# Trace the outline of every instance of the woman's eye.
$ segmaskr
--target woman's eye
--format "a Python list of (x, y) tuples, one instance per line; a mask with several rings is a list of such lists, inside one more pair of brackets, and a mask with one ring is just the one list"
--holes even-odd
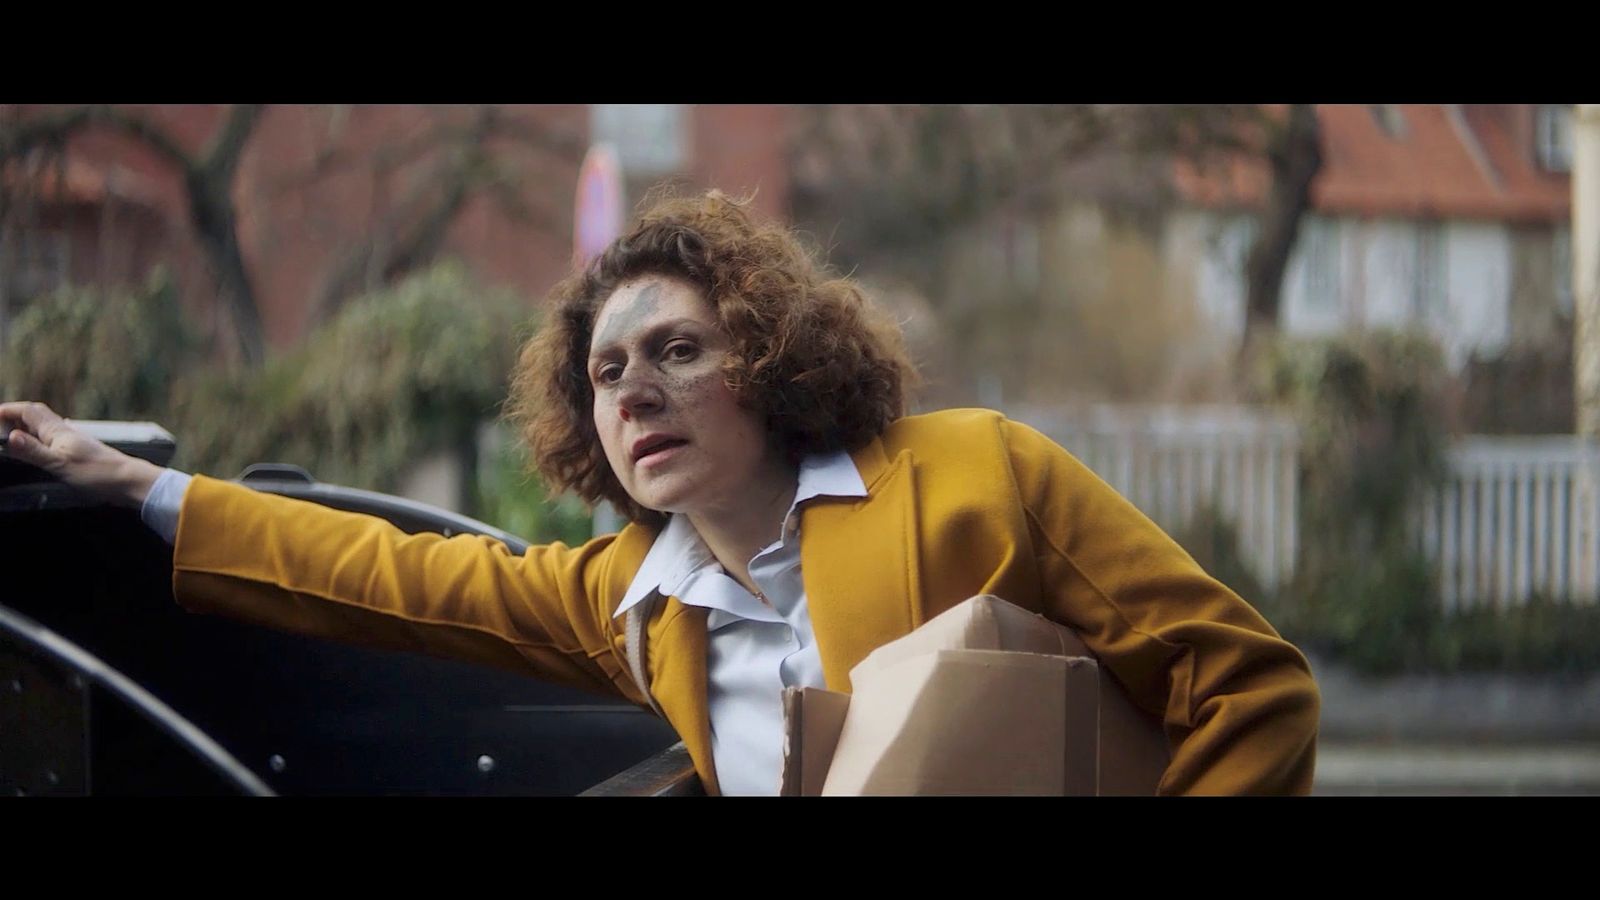
[(597, 383), (606, 384), (613, 383), (620, 378), (622, 371), (622, 366), (615, 364), (610, 364), (600, 367), (596, 372), (595, 379)]
[(686, 361), (694, 358), (698, 353), (698, 349), (693, 343), (686, 341), (677, 341), (667, 346), (665, 353), (666, 358), (676, 361)]

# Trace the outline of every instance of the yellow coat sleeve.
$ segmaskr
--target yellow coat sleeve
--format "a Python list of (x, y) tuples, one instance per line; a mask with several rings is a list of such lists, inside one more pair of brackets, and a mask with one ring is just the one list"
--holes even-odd
[(1321, 699), (1305, 657), (1235, 593), (1208, 575), (1175, 541), (1066, 451), (1029, 427), (1007, 421), (1004, 433), (1030, 527), (1048, 614), (1076, 629), (1090, 648), (1143, 708), (1162, 716), (1174, 757), (1158, 789), (1161, 794), (1309, 794), (1313, 776)]
[(174, 547), (174, 595), (179, 603), (191, 611), (217, 613), (276, 628), (352, 643), (416, 651), (497, 666), (578, 687), (610, 693), (637, 694), (617, 682), (625, 678), (598, 610), (612, 536), (573, 549), (561, 544), (535, 547), (520, 557), (492, 538), (470, 535), (406, 534), (382, 519), (264, 493), (197, 474), (185, 494)]

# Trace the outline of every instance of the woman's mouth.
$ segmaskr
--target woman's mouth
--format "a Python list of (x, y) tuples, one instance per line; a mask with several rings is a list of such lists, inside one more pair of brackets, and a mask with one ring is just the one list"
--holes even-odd
[(645, 466), (658, 464), (676, 455), (676, 451), (689, 443), (685, 439), (664, 435), (653, 435), (643, 438), (635, 444), (633, 453), (635, 465)]

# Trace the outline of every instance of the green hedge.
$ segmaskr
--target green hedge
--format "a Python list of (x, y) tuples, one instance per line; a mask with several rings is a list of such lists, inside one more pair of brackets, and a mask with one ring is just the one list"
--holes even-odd
[(1449, 383), (1438, 349), (1426, 338), (1405, 334), (1373, 333), (1328, 339), (1279, 341), (1261, 356), (1256, 399), (1293, 413), (1302, 435), (1299, 480), (1299, 544), (1295, 579), (1274, 593), (1266, 592), (1240, 552), (1236, 530), (1214, 510), (1203, 510), (1177, 538), (1205, 568), (1256, 606), (1286, 637), (1366, 673), (1496, 671), (1536, 673), (1589, 672), (1600, 669), (1600, 605), (1538, 599), (1522, 608), (1446, 615), (1431, 564), (1407, 533), (1407, 510), (1447, 473)]
[[(162, 423), (178, 437), (177, 467), (232, 478), (250, 463), (268, 461), (301, 464), (322, 481), (392, 492), (414, 461), (444, 450), (469, 454), (480, 423), (498, 416), (517, 349), (531, 327), (527, 301), (511, 292), (481, 288), (458, 263), (445, 263), (348, 303), (334, 321), (255, 371), (214, 365), (208, 347), (189, 330), (169, 280), (160, 274), (131, 292), (69, 289), (36, 299), (17, 319), (7, 339), (0, 374), (6, 397), (39, 399), (76, 418), (148, 419)], [(535, 541), (575, 536), (588, 514), (572, 501), (553, 507), (560, 512), (532, 517), (519, 511), (519, 504), (544, 505), (546, 493), (538, 482), (504, 477), (500, 461), (470, 491), (484, 520)]]

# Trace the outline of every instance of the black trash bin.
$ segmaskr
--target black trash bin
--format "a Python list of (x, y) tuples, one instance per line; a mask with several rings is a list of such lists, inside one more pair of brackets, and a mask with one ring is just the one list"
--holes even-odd
[[(0, 459), (0, 544), (11, 563), (0, 603), (115, 672), (197, 730), (271, 792), (289, 795), (577, 795), (669, 747), (679, 740), (667, 722), (619, 698), (589, 693), (474, 664), (334, 643), (184, 611), (171, 600), (171, 549), (129, 510), (92, 503), (35, 468)], [(133, 737), (96, 746), (96, 716), (128, 716), (127, 733), (153, 726), (143, 743), (155, 746), (173, 735), (136, 703), (99, 698), (100, 682), (86, 679), (84, 688), (35, 672), (32, 683), (51, 684), (51, 701), (66, 709), (86, 690), (89, 707), (87, 780), (71, 782), (90, 793), (247, 793), (244, 778), (218, 780), (217, 768), (192, 746), (135, 751)], [(251, 467), (240, 480), (250, 487), (384, 518), (406, 531), (489, 534), (520, 553), (527, 543), (467, 517), (395, 496), (324, 484), (292, 466)], [(150, 423), (74, 423), (123, 450), (165, 465), (176, 446), (170, 434)], [(51, 728), (37, 719), (26, 742), (0, 733), (0, 759), (39, 753), (33, 730)], [(18, 774), (17, 789), (47, 792), (35, 774)], [(133, 765), (140, 753), (172, 763)], [(63, 763), (54, 776), (65, 785), (69, 771)], [(128, 772), (110, 777), (123, 761)]]

